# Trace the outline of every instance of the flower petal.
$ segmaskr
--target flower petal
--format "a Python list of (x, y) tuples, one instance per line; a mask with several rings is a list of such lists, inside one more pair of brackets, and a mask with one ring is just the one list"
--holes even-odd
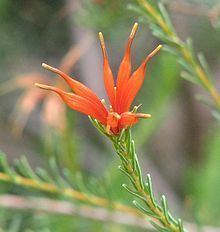
[(77, 81), (61, 71), (61, 70), (58, 69), (43, 63), (42, 66), (47, 69), (57, 74), (65, 80), (66, 82), (75, 93), (80, 96), (86, 99), (95, 105), (101, 111), (107, 116), (107, 111), (106, 109), (96, 94), (90, 89), (81, 83), (82, 82)]
[(150, 53), (143, 62), (132, 75), (130, 79), (127, 82), (123, 90), (121, 103), (120, 108), (122, 113), (123, 112), (129, 111), (129, 109), (133, 101), (141, 87), (143, 83), (145, 75), (146, 70), (146, 66), (149, 60), (161, 49), (162, 45), (160, 45)]
[(105, 88), (110, 102), (113, 108), (114, 108), (115, 102), (115, 96), (114, 83), (114, 79), (111, 68), (110, 67), (106, 50), (103, 34), (100, 31), (99, 33), (99, 37), (102, 50), (103, 58), (103, 76)]
[(89, 115), (94, 118), (101, 122), (102, 124), (106, 124), (107, 116), (101, 112), (96, 106), (85, 98), (82, 97), (73, 93), (69, 93), (65, 92), (58, 88), (52, 86), (44, 85), (36, 83), (35, 85), (40, 88), (53, 91), (56, 92), (69, 107), (84, 114)]
[(117, 79), (117, 98), (117, 106), (118, 106), (117, 110), (120, 114), (121, 113), (120, 110), (121, 94), (123, 91), (125, 83), (127, 82), (130, 76), (131, 72), (131, 46), (136, 33), (138, 28), (138, 23), (135, 23), (130, 34), (127, 44), (124, 56), (119, 67), (119, 69)]

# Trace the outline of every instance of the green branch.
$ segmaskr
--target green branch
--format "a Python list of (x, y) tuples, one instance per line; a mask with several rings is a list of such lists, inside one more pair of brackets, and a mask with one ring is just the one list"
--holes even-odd
[(168, 14), (162, 3), (158, 3), (158, 8), (153, 5), (150, 0), (136, 0), (139, 5), (129, 5), (128, 7), (143, 16), (147, 19), (146, 21), (149, 25), (154, 35), (164, 42), (167, 46), (164, 49), (175, 55), (180, 64), (184, 70), (181, 74), (183, 78), (187, 80), (203, 87), (209, 94), (212, 100), (212, 107), (220, 113), (220, 95), (218, 91), (213, 83), (213, 78), (210, 73), (209, 69), (204, 57), (200, 53), (197, 57), (195, 54), (192, 45), (191, 40), (188, 40), (185, 42), (180, 39), (176, 33)]
[(123, 135), (120, 139), (117, 137), (112, 137), (111, 139), (116, 152), (120, 157), (122, 162), (122, 166), (118, 168), (125, 174), (129, 177), (133, 186), (133, 189), (130, 189), (128, 186), (124, 185), (123, 186), (127, 191), (144, 202), (147, 208), (146, 209), (140, 205), (135, 201), (133, 202), (136, 206), (138, 208), (143, 212), (152, 218), (156, 220), (151, 222), (157, 229), (163, 231), (168, 229), (168, 231), (174, 231), (172, 232), (178, 231), (183, 232), (184, 230), (182, 225), (181, 220), (175, 221), (172, 217), (167, 207), (167, 202), (165, 196), (162, 196), (161, 201), (161, 207), (157, 202), (155, 198), (153, 193), (151, 179), (149, 174), (147, 177), (147, 181), (148, 182), (144, 183), (142, 176), (141, 170), (137, 156), (135, 152), (134, 141), (131, 139), (130, 130), (126, 130)]
[[(82, 191), (79, 191), (73, 188), (70, 183), (73, 178), (72, 174), (67, 172), (62, 174), (66, 176), (66, 180), (58, 173), (55, 161), (51, 160), (50, 165), (51, 169), (54, 169), (53, 178), (49, 173), (43, 169), (39, 168), (35, 172), (30, 166), (27, 161), (25, 157), (18, 161), (14, 169), (8, 165), (8, 164), (4, 154), (0, 154), (0, 181), (11, 183), (15, 184), (22, 187), (30, 188), (49, 193), (53, 194), (57, 194), (63, 197), (82, 202), (87, 204), (91, 204), (95, 206), (106, 207), (104, 208), (114, 209), (134, 215), (139, 216), (143, 218), (143, 214), (142, 214), (134, 208), (125, 205), (118, 202), (108, 200), (108, 199), (94, 195), (91, 193), (86, 193)], [(79, 186), (83, 184), (78, 183)], [(81, 180), (77, 180), (78, 182)]]
[(121, 166), (119, 166), (119, 170), (128, 177), (133, 187), (131, 188), (124, 184), (122, 186), (131, 194), (140, 200), (145, 204), (145, 207), (140, 204), (136, 201), (133, 201), (134, 205), (143, 213), (150, 217), (152, 220), (150, 221), (155, 228), (159, 231), (174, 232), (185, 232), (181, 219), (175, 220), (168, 209), (166, 197), (164, 196), (161, 197), (161, 205), (158, 204), (156, 199), (153, 193), (152, 184), (150, 175), (147, 175), (147, 179), (146, 184), (143, 179), (142, 174), (137, 155), (136, 154), (134, 141), (132, 140), (131, 133), (130, 129), (122, 130), (119, 136), (111, 135), (107, 134), (105, 128), (96, 120), (89, 118), (93, 124), (101, 133), (106, 135), (112, 142), (115, 150), (117, 154), (121, 160)]

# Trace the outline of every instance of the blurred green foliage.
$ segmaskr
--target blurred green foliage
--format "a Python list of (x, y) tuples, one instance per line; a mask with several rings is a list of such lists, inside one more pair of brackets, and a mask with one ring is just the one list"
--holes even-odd
[(143, 146), (145, 142), (149, 142), (149, 138), (157, 129), (161, 122), (164, 118), (167, 110), (166, 106), (168, 105), (168, 101), (171, 100), (177, 90), (178, 85), (179, 81), (178, 74), (179, 76), (179, 70), (178, 65), (175, 61), (175, 58), (171, 55), (167, 53), (162, 53), (158, 58), (158, 62), (153, 62), (148, 65), (152, 67), (148, 74), (151, 78), (146, 78), (145, 84), (142, 90), (142, 98), (138, 101), (143, 102), (143, 107), (142, 111), (152, 113), (152, 118), (147, 122), (143, 120), (136, 126), (135, 131), (135, 138), (137, 146)]
[[(203, 155), (202, 162), (194, 167), (192, 171), (188, 177), (187, 181), (189, 184), (190, 189), (185, 188), (190, 192), (188, 197), (192, 198), (192, 205), (193, 213), (197, 219), (201, 224), (206, 223), (220, 226), (220, 209), (218, 206), (220, 203), (219, 193), (220, 191), (220, 174), (219, 170), (220, 158), (220, 130), (218, 125), (216, 125), (216, 128), (212, 128), (212, 132), (210, 132), (206, 138), (204, 149), (204, 153)], [(191, 182), (191, 178), (193, 178), (193, 182)], [(190, 181), (193, 185), (191, 187)]]
[(114, 30), (115, 32), (115, 27), (121, 26), (124, 28), (128, 26), (130, 27), (130, 23), (128, 22), (133, 22), (135, 18), (135, 15), (131, 13), (128, 16), (125, 2), (121, 1), (109, 0), (100, 1), (92, 0), (82, 0), (80, 5), (81, 9), (76, 15), (74, 15), (75, 20), (81, 25), (92, 28), (93, 30), (98, 31), (109, 32), (113, 33)]

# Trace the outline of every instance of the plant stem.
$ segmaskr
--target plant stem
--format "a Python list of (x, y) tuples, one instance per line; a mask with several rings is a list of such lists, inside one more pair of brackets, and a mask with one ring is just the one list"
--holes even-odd
[[(198, 78), (202, 85), (209, 93), (213, 100), (215, 106), (219, 111), (220, 109), (220, 95), (218, 91), (211, 81), (205, 69), (201, 65), (198, 61), (198, 60), (194, 58), (192, 48), (188, 48), (190, 47), (185, 42), (180, 39), (174, 30), (173, 26), (169, 19), (168, 15), (167, 14), (166, 19), (159, 10), (154, 7), (150, 1), (146, 0), (137, 0), (137, 1), (141, 7), (145, 10), (146, 14), (145, 16), (146, 16), (151, 20), (148, 20), (149, 24), (152, 25), (156, 25), (160, 28), (162, 32), (164, 37), (167, 41), (164, 40), (165, 43), (169, 42), (168, 46), (178, 51), (180, 56), (182, 56), (183, 59), (187, 64), (193, 71), (192, 75), (193, 74), (195, 78)], [(163, 40), (162, 36), (159, 38)]]
[(174, 232), (180, 232), (187, 231), (180, 225), (182, 221), (178, 221), (173, 218), (167, 208), (163, 203), (166, 205), (166, 201), (164, 195), (162, 198), (162, 206), (160, 206), (155, 198), (153, 193), (151, 181), (149, 175), (148, 182), (144, 184), (138, 159), (136, 155), (134, 146), (134, 142), (131, 137), (130, 128), (123, 132), (123, 135), (115, 136), (110, 137), (116, 152), (121, 159), (122, 163), (122, 168), (120, 168), (126, 176), (128, 176), (135, 190), (127, 188), (127, 186), (123, 185), (127, 191), (142, 200), (145, 204), (147, 206), (146, 213), (149, 216), (154, 220), (154, 225), (156, 222), (156, 228), (161, 228), (161, 231), (166, 230)]
[(8, 182), (16, 184), (23, 187), (27, 187), (54, 194), (58, 194), (64, 197), (67, 197), (76, 200), (92, 204), (97, 206), (116, 209), (120, 211), (130, 213), (134, 215), (138, 215), (143, 217), (143, 214), (142, 214), (134, 208), (127, 206), (117, 202), (113, 202), (101, 197), (96, 196), (91, 194), (86, 194), (84, 193), (71, 188), (60, 188), (54, 184), (50, 183), (43, 182), (38, 180), (24, 177), (17, 175), (13, 176), (13, 177), (5, 173), (0, 172), (0, 181)]
[(178, 227), (175, 224), (167, 222), (167, 221), (163, 213), (160, 208), (156, 207), (155, 206), (150, 196), (141, 185), (140, 182), (140, 178), (132, 167), (132, 166), (129, 162), (128, 165), (126, 167), (129, 172), (133, 178), (135, 182), (135, 187), (140, 194), (144, 199), (144, 200), (147, 205), (155, 215), (157, 215), (159, 219), (158, 220), (162, 222), (165, 227), (171, 229), (171, 231), (179, 231)]

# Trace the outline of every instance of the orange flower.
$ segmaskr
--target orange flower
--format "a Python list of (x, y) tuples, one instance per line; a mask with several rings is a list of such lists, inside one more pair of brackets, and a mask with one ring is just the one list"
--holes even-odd
[(160, 45), (152, 52), (148, 55), (139, 67), (131, 75), (131, 57), (130, 52), (132, 43), (138, 27), (138, 23), (135, 23), (129, 37), (125, 53), (119, 68), (116, 84), (115, 84), (113, 75), (109, 63), (106, 50), (103, 36), (100, 31), (99, 36), (104, 60), (103, 65), (103, 75), (105, 88), (109, 99), (110, 105), (108, 110), (103, 101), (99, 99), (95, 93), (83, 84), (70, 77), (58, 69), (55, 68), (43, 63), (42, 66), (47, 69), (57, 74), (63, 78), (73, 91), (74, 93), (65, 92), (58, 88), (51, 86), (39, 84), (36, 83), (37, 86), (43, 89), (51, 90), (57, 93), (69, 107), (84, 114), (88, 115), (97, 120), (106, 127), (106, 133), (117, 135), (124, 128), (130, 127), (138, 122), (139, 118), (148, 118), (152, 116), (150, 114), (136, 113), (138, 107), (134, 107), (133, 111), (129, 111), (132, 103), (143, 83), (147, 64), (150, 59), (159, 51), (162, 46)]

